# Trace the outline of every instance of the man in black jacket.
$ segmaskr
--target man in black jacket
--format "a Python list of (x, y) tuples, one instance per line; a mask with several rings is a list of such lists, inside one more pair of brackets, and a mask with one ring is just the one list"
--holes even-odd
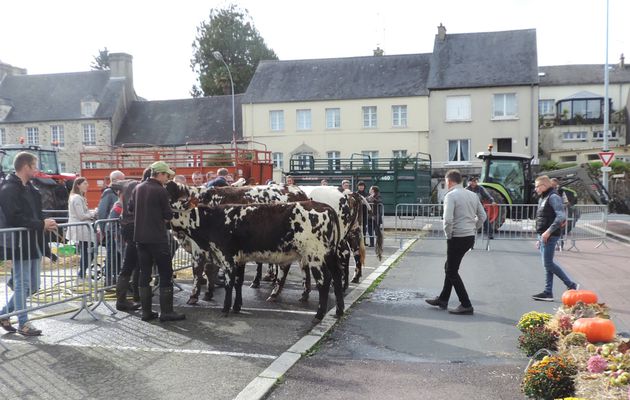
[[(24, 311), (18, 315), (18, 327), (17, 332), (25, 336), (36, 336), (41, 335), (41, 331), (29, 324), (26, 309), (26, 298), (39, 289), (40, 273), (40, 267), (44, 243), (44, 232), (52, 232), (58, 228), (55, 219), (43, 219), (41, 197), (38, 191), (30, 182), (38, 170), (37, 157), (27, 152), (19, 152), (14, 159), (14, 166), (15, 172), (8, 175), (0, 190), (0, 205), (5, 215), (8, 227), (16, 227), (27, 228), (28, 232), (16, 232), (14, 237), (8, 238), (12, 244), (13, 282), (14, 293), (12, 297), (1, 311), (0, 315), (17, 311)], [(9, 318), (0, 319), (0, 327), (9, 332), (16, 332), (15, 328), (11, 324)]]
[(151, 278), (153, 262), (157, 265), (159, 275), (160, 297), (160, 321), (175, 321), (185, 319), (185, 315), (176, 313), (173, 309), (172, 256), (168, 240), (166, 224), (172, 217), (168, 193), (163, 185), (175, 174), (164, 161), (159, 161), (150, 165), (151, 177), (136, 186), (134, 195), (129, 204), (129, 210), (134, 213), (134, 233), (133, 240), (137, 243), (138, 258), (140, 269), (139, 288), (142, 313), (142, 320), (147, 321), (157, 318), (157, 314), (151, 310), (152, 294), (149, 284)]

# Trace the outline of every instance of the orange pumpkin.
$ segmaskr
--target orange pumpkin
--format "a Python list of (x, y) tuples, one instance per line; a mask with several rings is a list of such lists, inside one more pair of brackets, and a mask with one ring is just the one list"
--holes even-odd
[(611, 342), (615, 337), (615, 328), (614, 324), (611, 320), (597, 317), (592, 318), (581, 318), (575, 321), (572, 328), (572, 332), (579, 332), (585, 334), (588, 341), (592, 343), (601, 342)]
[(579, 301), (580, 301), (586, 304), (592, 304), (597, 303), (598, 299), (597, 295), (593, 291), (587, 290), (568, 290), (563, 293), (562, 297), (562, 301), (564, 305), (569, 306), (573, 306)]

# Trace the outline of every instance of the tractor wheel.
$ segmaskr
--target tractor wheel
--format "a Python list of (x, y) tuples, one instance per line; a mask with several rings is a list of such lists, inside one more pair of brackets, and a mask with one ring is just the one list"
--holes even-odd
[(502, 194), (496, 190), (492, 188), (486, 187), (486, 191), (493, 197), (495, 201), (498, 206), (497, 214), (490, 217), (494, 217), (494, 220), (491, 219), (491, 225), (495, 233), (504, 223), (507, 217), (507, 209), (503, 205), (507, 204), (506, 200)]

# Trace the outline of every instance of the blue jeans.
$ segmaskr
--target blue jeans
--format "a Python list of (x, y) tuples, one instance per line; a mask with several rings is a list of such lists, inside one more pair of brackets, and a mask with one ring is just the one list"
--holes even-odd
[(558, 264), (553, 261), (557, 242), (560, 240), (560, 236), (550, 236), (547, 243), (543, 243), (540, 234), (538, 238), (540, 245), (540, 251), (542, 258), (543, 265), (546, 271), (546, 280), (544, 292), (548, 294), (552, 295), (553, 279), (554, 273), (560, 279), (561, 279), (568, 289), (572, 289), (576, 288), (576, 283), (572, 281)]
[(15, 260), (13, 263), (13, 285), (14, 291), (13, 295), (5, 306), (1, 309), (0, 314), (10, 313), (17, 310), (25, 310), (18, 315), (19, 328), (28, 322), (28, 316), (26, 312), (26, 301), (27, 297), (39, 290), (40, 282), (40, 272), (41, 258), (27, 260)]

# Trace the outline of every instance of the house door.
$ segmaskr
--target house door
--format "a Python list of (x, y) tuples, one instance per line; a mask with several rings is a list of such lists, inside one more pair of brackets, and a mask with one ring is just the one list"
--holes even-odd
[(512, 139), (510, 138), (503, 138), (501, 139), (496, 139), (496, 148), (498, 152), (512, 152)]

